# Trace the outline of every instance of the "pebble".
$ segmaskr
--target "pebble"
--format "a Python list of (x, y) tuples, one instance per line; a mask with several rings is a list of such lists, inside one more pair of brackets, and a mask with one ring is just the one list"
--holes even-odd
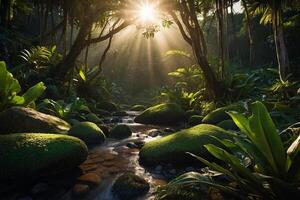
[(85, 174), (79, 177), (77, 180), (86, 184), (90, 186), (95, 186), (99, 185), (101, 181), (101, 177), (95, 173), (88, 173), (86, 174)]
[(132, 149), (137, 148), (139, 147), (135, 144), (136, 143), (130, 142), (126, 144), (127, 147)]

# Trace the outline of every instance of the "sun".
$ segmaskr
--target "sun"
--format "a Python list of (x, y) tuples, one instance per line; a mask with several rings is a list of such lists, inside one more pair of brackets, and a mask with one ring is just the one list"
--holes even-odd
[(150, 22), (154, 21), (157, 17), (157, 12), (155, 10), (154, 6), (147, 4), (140, 6), (139, 14), (139, 18), (143, 21), (146, 22)]

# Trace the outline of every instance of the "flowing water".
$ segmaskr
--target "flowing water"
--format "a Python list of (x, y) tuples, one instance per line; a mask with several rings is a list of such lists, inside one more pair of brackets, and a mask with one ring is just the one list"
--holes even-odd
[[(118, 198), (113, 194), (111, 190), (114, 180), (121, 174), (125, 172), (131, 172), (147, 180), (150, 185), (150, 190), (147, 195), (139, 198), (139, 200), (149, 200), (153, 199), (153, 193), (156, 186), (162, 185), (166, 184), (166, 177), (161, 174), (161, 170), (151, 169), (146, 170), (139, 162), (139, 149), (135, 148), (128, 148), (129, 144), (142, 143), (156, 139), (161, 136), (151, 137), (146, 133), (152, 130), (167, 128), (160, 126), (145, 125), (134, 123), (133, 119), (139, 112), (127, 112), (128, 116), (120, 117), (118, 123), (110, 124), (108, 125), (125, 124), (129, 126), (133, 132), (132, 136), (123, 140), (107, 139), (105, 143), (100, 146), (90, 149), (87, 161), (81, 165), (81, 167), (84, 173), (97, 173), (101, 178), (101, 184), (82, 199), (93, 200), (118, 200)], [(158, 168), (162, 168), (159, 165)]]
[[(65, 173), (48, 177), (40, 178), (33, 180), (22, 180), (18, 183), (14, 182), (0, 183), (0, 199), (15, 200), (51, 200), (55, 199), (60, 200), (78, 199), (87, 200), (118, 200), (116, 196), (111, 191), (114, 181), (117, 177), (125, 172), (131, 172), (147, 180), (150, 185), (150, 191), (144, 196), (139, 198), (139, 200), (149, 200), (153, 199), (153, 193), (157, 186), (166, 184), (166, 181), (180, 172), (171, 166), (167, 166), (166, 170), (161, 166), (156, 166), (153, 168), (147, 169), (140, 165), (139, 160), (139, 149), (132, 145), (137, 144), (141, 144), (162, 137), (158, 135), (151, 136), (147, 133), (152, 130), (163, 130), (167, 127), (159, 126), (145, 125), (134, 123), (134, 117), (140, 113), (128, 111), (127, 116), (121, 117), (115, 117), (104, 119), (108, 122), (108, 125), (113, 126), (117, 124), (124, 124), (129, 125), (133, 133), (131, 137), (122, 140), (118, 140), (107, 138), (104, 144), (99, 145), (89, 149), (89, 154), (87, 160), (81, 165), (79, 171)], [(76, 185), (82, 185), (82, 177), (88, 177), (94, 183), (86, 194), (79, 197), (74, 195), (74, 189)]]

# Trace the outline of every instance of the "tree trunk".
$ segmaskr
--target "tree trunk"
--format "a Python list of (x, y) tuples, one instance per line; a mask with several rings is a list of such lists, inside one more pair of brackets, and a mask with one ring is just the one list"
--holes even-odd
[(250, 67), (253, 67), (254, 63), (255, 56), (255, 52), (253, 36), (252, 29), (251, 21), (249, 11), (246, 3), (245, 0), (242, 0), (243, 6), (244, 6), (246, 19), (247, 27), (249, 42), (249, 63)]
[(282, 82), (286, 82), (288, 80), (289, 70), (289, 61), (288, 54), (284, 39), (283, 25), (282, 18), (282, 9), (276, 9), (274, 6), (273, 8), (273, 14), (272, 21), (273, 25), (274, 39), (276, 48), (276, 52), (278, 63), (279, 75), (280, 79)]
[(67, 74), (74, 66), (77, 58), (80, 54), (86, 45), (85, 43), (86, 38), (89, 33), (91, 29), (92, 25), (91, 23), (82, 23), (82, 25), (76, 38), (73, 45), (68, 54), (58, 65), (57, 67), (53, 68), (52, 72), (51, 70), (51, 75), (61, 80), (64, 80)]

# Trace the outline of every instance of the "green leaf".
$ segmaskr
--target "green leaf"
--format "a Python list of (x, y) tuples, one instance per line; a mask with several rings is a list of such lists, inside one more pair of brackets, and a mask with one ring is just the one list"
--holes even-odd
[(24, 101), (22, 105), (26, 106), (27, 105), (34, 101), (41, 96), (44, 92), (46, 88), (42, 82), (39, 83), (28, 89), (24, 95), (22, 96), (24, 99)]
[(82, 72), (84, 71), (80, 69), (78, 75), (79, 73), (79, 75), (83, 81), (86, 81), (86, 77), (84, 72)]
[(286, 175), (287, 159), (281, 139), (277, 130), (265, 106), (260, 102), (256, 102), (252, 104), (252, 110), (253, 114), (250, 118), (250, 126), (252, 130), (256, 133), (256, 143), (261, 152), (265, 154), (266, 157), (269, 161), (275, 173), (277, 173), (278, 177), (281, 176), (283, 179)]

